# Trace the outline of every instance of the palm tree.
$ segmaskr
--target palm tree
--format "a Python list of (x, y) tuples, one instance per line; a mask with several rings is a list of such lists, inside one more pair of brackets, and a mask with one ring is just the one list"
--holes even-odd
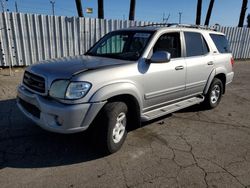
[(239, 20), (238, 27), (243, 27), (245, 16), (245, 12), (246, 14), (248, 0), (243, 0), (242, 2), (242, 6)]
[(130, 7), (129, 16), (129, 20), (134, 20), (135, 16), (135, 10), (136, 0), (130, 0)]
[(79, 17), (83, 17), (83, 13), (82, 8), (81, 0), (75, 0), (76, 5), (78, 13), (78, 15)]
[(210, 2), (206, 17), (205, 24), (203, 24), (208, 26), (209, 24), (210, 19), (213, 7), (214, 3), (214, 0), (210, 0)]
[(196, 25), (200, 25), (201, 21), (201, 16), (202, 4), (202, 0), (198, 0), (197, 2), (197, 6), (196, 19)]
[(103, 0), (98, 0), (98, 17), (99, 19), (103, 19), (104, 17), (104, 13)]

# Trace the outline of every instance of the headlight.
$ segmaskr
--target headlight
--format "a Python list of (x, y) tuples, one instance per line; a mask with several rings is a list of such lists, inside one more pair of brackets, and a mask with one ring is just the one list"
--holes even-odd
[(52, 97), (63, 99), (65, 98), (65, 94), (68, 86), (69, 85), (69, 81), (67, 80), (60, 80), (53, 82), (50, 88), (49, 95)]
[(90, 89), (91, 88), (91, 84), (87, 82), (71, 82), (68, 86), (65, 97), (67, 99), (79, 99), (85, 96)]
[(50, 88), (49, 95), (52, 97), (62, 99), (79, 99), (85, 96), (91, 87), (91, 84), (87, 82), (71, 82), (67, 80), (59, 80), (54, 82), (53, 82)]

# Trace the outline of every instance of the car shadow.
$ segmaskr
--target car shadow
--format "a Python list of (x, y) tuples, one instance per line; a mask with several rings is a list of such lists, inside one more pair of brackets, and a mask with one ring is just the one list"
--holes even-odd
[(5, 167), (24, 168), (36, 168), (60, 166), (84, 162), (94, 160), (106, 156), (102, 153), (97, 151), (90, 141), (90, 134), (85, 133), (69, 134), (70, 135), (51, 133), (43, 130), (28, 119), (18, 110), (15, 99), (9, 99), (11, 100), (0, 101), (0, 169)]
[[(52, 167), (80, 163), (95, 160), (107, 156), (98, 150), (91, 140), (91, 134), (88, 132), (73, 134), (58, 134), (49, 132), (42, 129), (23, 115), (17, 107), (15, 98), (8, 100), (0, 101), (0, 169), (5, 167), (22, 168), (37, 168)], [(144, 127), (152, 123), (156, 123), (161, 124), (166, 119), (172, 116), (172, 113), (144, 123), (143, 122), (141, 127)], [(199, 105), (195, 105), (195, 106), (184, 109), (176, 113), (193, 112), (203, 110)]]

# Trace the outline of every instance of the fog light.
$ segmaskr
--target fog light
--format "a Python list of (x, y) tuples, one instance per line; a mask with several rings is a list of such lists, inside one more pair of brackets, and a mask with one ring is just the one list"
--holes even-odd
[(20, 88), (21, 90), (25, 90), (25, 87), (21, 85)]
[(61, 126), (63, 123), (63, 118), (62, 118), (58, 116), (57, 115), (55, 119), (58, 126)]

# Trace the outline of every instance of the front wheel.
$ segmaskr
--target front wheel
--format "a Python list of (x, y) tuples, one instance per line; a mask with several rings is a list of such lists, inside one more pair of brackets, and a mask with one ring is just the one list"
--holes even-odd
[(207, 94), (205, 97), (204, 103), (203, 103), (206, 108), (211, 109), (216, 107), (219, 103), (221, 99), (223, 91), (223, 85), (220, 79), (216, 78), (215, 77), (211, 84)]
[(128, 110), (127, 105), (123, 102), (109, 102), (111, 103), (107, 103), (101, 111), (96, 125), (96, 129), (99, 141), (99, 147), (107, 153), (113, 153), (119, 150), (123, 144), (127, 135)]

